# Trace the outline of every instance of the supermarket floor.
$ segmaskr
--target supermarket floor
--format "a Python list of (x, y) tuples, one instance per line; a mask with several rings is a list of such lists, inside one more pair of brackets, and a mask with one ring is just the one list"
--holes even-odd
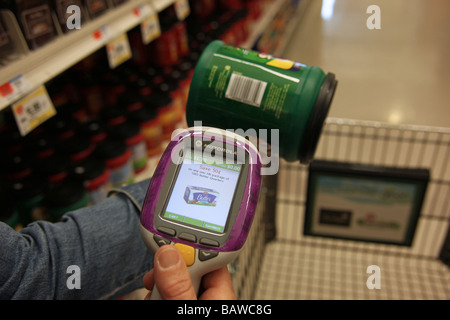
[[(377, 121), (393, 124), (412, 124), (450, 128), (450, 89), (450, 64), (448, 60), (450, 24), (450, 2), (445, 0), (422, 1), (418, 0), (334, 0), (312, 1), (283, 53), (283, 58), (318, 66), (326, 71), (335, 73), (339, 81), (338, 88), (329, 116), (333, 117)], [(295, 182), (291, 172), (279, 176), (279, 184), (283, 188), (277, 192), (277, 239), (267, 245), (259, 279), (255, 292), (255, 299), (450, 299), (450, 272), (447, 266), (437, 260), (417, 257), (406, 249), (399, 252), (388, 246), (379, 246), (368, 243), (316, 238), (312, 239), (301, 235), (303, 221), (302, 212), (304, 204), (305, 183), (298, 181), (305, 178), (306, 172)], [(369, 290), (366, 282), (368, 278), (367, 267), (374, 264), (381, 268), (381, 290)], [(369, 30), (365, 23), (371, 15), (365, 12), (370, 5), (379, 5), (382, 29)]]
[[(311, 1), (308, 10), (299, 23), (284, 52), (285, 58), (320, 67), (326, 71), (335, 73), (339, 84), (329, 116), (336, 117), (380, 121), (394, 123), (403, 123), (450, 127), (450, 111), (448, 107), (450, 99), (450, 91), (448, 87), (450, 80), (450, 62), (448, 58), (450, 26), (450, 2), (446, 0), (423, 1), (419, 0), (325, 0), (321, 1)], [(377, 5), (380, 9), (380, 29), (369, 30), (365, 23), (373, 15), (365, 12), (370, 5)]]

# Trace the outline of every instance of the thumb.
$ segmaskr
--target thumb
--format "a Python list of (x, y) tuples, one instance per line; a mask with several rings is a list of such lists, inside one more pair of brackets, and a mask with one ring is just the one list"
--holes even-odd
[(159, 248), (155, 255), (154, 272), (155, 283), (163, 300), (186, 300), (197, 299), (191, 280), (189, 272), (182, 256), (178, 249), (171, 245), (166, 245)]

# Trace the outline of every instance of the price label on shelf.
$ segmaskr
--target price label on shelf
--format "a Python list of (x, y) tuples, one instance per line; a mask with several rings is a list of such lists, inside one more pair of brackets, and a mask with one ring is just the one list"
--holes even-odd
[(14, 100), (22, 96), (31, 89), (31, 85), (26, 79), (26, 78), (20, 75), (1, 85), (0, 86), (0, 99), (7, 101), (4, 103), (10, 103)]
[(190, 12), (190, 8), (188, 0), (176, 0), (174, 4), (175, 11), (177, 16), (178, 20), (182, 21), (189, 16)]
[(138, 17), (144, 17), (148, 15), (153, 12), (153, 11), (150, 5), (148, 4), (142, 4), (140, 5), (134, 9), (134, 14)]
[(27, 134), (39, 125), (56, 114), (55, 108), (44, 86), (42, 86), (36, 90), (11, 106), (17, 125), (22, 136)]
[(141, 28), (142, 40), (144, 44), (148, 44), (149, 43), (153, 40), (160, 36), (161, 32), (158, 16), (156, 13), (154, 13), (142, 21), (141, 26)]
[(105, 42), (110, 38), (110, 33), (111, 33), (108, 27), (107, 26), (103, 26), (93, 32), (92, 35), (95, 41), (102, 42), (104, 43)]
[(113, 39), (111, 42), (109, 42), (106, 47), (109, 65), (112, 70), (119, 65), (132, 57), (132, 54), (128, 38), (126, 33), (125, 33)]

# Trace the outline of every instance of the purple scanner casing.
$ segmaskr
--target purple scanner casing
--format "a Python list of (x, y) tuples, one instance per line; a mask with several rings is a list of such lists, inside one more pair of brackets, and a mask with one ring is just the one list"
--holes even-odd
[[(183, 243), (198, 249), (203, 249), (220, 252), (229, 252), (236, 251), (242, 248), (250, 231), (258, 202), (262, 181), (261, 170), (262, 164), (257, 148), (248, 140), (234, 133), (220, 129), (205, 127), (194, 127), (183, 129), (173, 136), (162, 156), (153, 175), (148, 188), (140, 216), (141, 227), (154, 235), (160, 236), (172, 242)], [(224, 231), (213, 235), (214, 238), (219, 240), (220, 245), (212, 246), (203, 244), (199, 241), (187, 241), (178, 237), (179, 231), (172, 235), (159, 231), (157, 223), (164, 220), (161, 210), (166, 207), (161, 203), (167, 202), (168, 190), (167, 184), (173, 185), (176, 176), (177, 168), (180, 164), (174, 163), (173, 152), (179, 152), (182, 144), (190, 139), (191, 142), (201, 140), (205, 146), (209, 142), (219, 143), (245, 152), (248, 163), (243, 164), (246, 169), (240, 172), (240, 188), (236, 189), (233, 202), (235, 202), (234, 207), (236, 212), (232, 213), (230, 209)]]

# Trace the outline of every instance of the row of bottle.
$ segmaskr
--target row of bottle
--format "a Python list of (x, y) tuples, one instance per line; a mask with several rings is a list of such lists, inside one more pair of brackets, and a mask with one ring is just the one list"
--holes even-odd
[(85, 112), (76, 105), (59, 106), (61, 112), (25, 137), (20, 137), (15, 128), (11, 128), (8, 124), (4, 125), (0, 134), (0, 140), (6, 152), (1, 161), (2, 196), (9, 195), (7, 200), (12, 200), (22, 225), (38, 219), (57, 221), (63, 213), (81, 207), (103, 201), (111, 188), (133, 183), (136, 175), (146, 169), (149, 157), (157, 155), (161, 152), (163, 140), (159, 109), (148, 106), (121, 109), (117, 108), (112, 112), (106, 108), (98, 119), (90, 118), (86, 121), (74, 120)]
[[(30, 50), (35, 50), (45, 45), (63, 34), (81, 29), (84, 24), (129, 1), (127, 0), (44, 0), (0, 0), (0, 10), (11, 13), (12, 15), (0, 14), (0, 49), (11, 56), (10, 61), (15, 59), (14, 49), (17, 36), (20, 32)], [(229, 29), (229, 25), (245, 17), (258, 18), (261, 11), (261, 1), (249, 0), (219, 1), (205, 0), (191, 0), (186, 3), (193, 8), (193, 19), (199, 20), (212, 17), (224, 12), (233, 13), (228, 17), (223, 16), (217, 27)], [(173, 39), (172, 32), (183, 32), (185, 25), (177, 16), (173, 4), (159, 14), (159, 21), (163, 36), (158, 42), (165, 42), (164, 47), (172, 47), (168, 50), (158, 51), (159, 45), (151, 44), (156, 50), (152, 50), (157, 57), (174, 60)], [(237, 28), (242, 31), (234, 34), (242, 34), (246, 29), (246, 25), (241, 25)], [(74, 24), (73, 14), (79, 15), (78, 24)], [(69, 6), (75, 6), (72, 8), (79, 8), (79, 11), (68, 10)], [(240, 45), (228, 37), (230, 44)], [(186, 42), (174, 45), (180, 45), (186, 50)], [(15, 30), (17, 24), (21, 30)], [(3, 57), (7, 63), (8, 58)], [(248, 16), (245, 12), (251, 12)], [(5, 56), (1, 53), (0, 57)]]
[[(229, 23), (227, 28), (216, 28), (218, 19), (224, 16), (230, 17), (233, 10), (218, 12), (208, 20), (188, 18), (180, 36), (187, 38), (187, 49), (178, 45), (177, 58), (169, 63), (161, 62), (152, 55), (154, 47), (146, 45), (138, 55), (141, 47), (133, 45), (133, 39), (140, 39), (139, 28), (130, 31), (129, 36), (134, 53), (132, 59), (113, 70), (109, 69), (104, 51), (100, 50), (46, 84), (47, 88), (58, 114), (25, 137), (20, 137), (16, 127), (7, 125), (1, 127), (0, 142), (7, 152), (0, 165), (2, 173), (1, 182), (3, 189), (0, 194), (9, 200), (14, 199), (12, 206), (20, 216), (19, 222), (22, 226), (36, 219), (58, 220), (63, 213), (76, 207), (97, 203), (104, 200), (107, 191), (112, 187), (132, 183), (136, 174), (145, 169), (147, 159), (161, 153), (164, 142), (170, 139), (173, 130), (178, 127), (185, 127), (185, 108), (190, 83), (194, 68), (202, 49), (210, 40), (222, 37), (233, 29), (237, 40), (242, 32)], [(162, 12), (162, 16), (173, 16), (172, 7)], [(237, 15), (238, 19), (231, 19), (236, 23), (242, 22), (242, 16)], [(162, 32), (162, 40), (165, 32), (172, 32), (170, 28)], [(176, 39), (173, 32), (169, 39)]]
[(228, 44), (235, 46), (240, 46), (246, 41), (252, 26), (261, 16), (263, 10), (272, 0), (265, 0), (261, 1), (257, 0), (218, 0), (191, 0), (191, 14), (187, 20), (189, 31), (191, 35), (190, 43), (194, 43), (200, 39), (212, 37), (212, 38), (221, 40)]
[(190, 4), (194, 10), (185, 20), (179, 20), (174, 6), (170, 6), (160, 12), (158, 16), (161, 32), (160, 36), (147, 45), (143, 44), (141, 35), (138, 27), (128, 33), (133, 53), (133, 60), (135, 64), (143, 66), (172, 67), (183, 62), (190, 53), (199, 54), (212, 39), (219, 39), (231, 45), (238, 46), (243, 45), (248, 38), (251, 26), (260, 16), (262, 9), (263, 1), (247, 0), (224, 1), (196, 0), (190, 0)]
[[(58, 37), (59, 34), (65, 33), (77, 30), (77, 28), (69, 28), (68, 19), (74, 14), (79, 14), (79, 20), (80, 24), (78, 28), (81, 28), (83, 24), (104, 14), (108, 11), (117, 7), (129, 0), (52, 0), (0, 0), (0, 9), (8, 10), (13, 13), (30, 50), (34, 50), (48, 43)], [(13, 25), (4, 21), (0, 23), (0, 29), (2, 32), (5, 46), (8, 40), (8, 36)], [(68, 10), (69, 6), (76, 6), (80, 11)]]
[[(125, 109), (143, 112), (143, 105), (157, 110), (164, 140), (169, 140), (173, 130), (178, 126), (183, 126), (185, 122), (185, 108), (194, 66), (198, 56), (194, 54), (190, 55), (179, 64), (173, 67), (160, 68), (152, 66), (146, 67), (137, 66), (130, 61), (111, 71), (102, 61), (103, 53), (99, 52), (98, 56), (93, 55), (83, 61), (78, 65), (53, 79), (45, 85), (59, 113), (65, 111), (60, 110), (59, 106), (76, 105), (81, 106), (81, 112), (67, 111), (82, 121), (92, 118), (101, 118), (105, 120), (117, 118), (119, 122)], [(148, 127), (152, 127), (149, 122)]]
[(21, 137), (15, 126), (10, 109), (4, 110), (3, 115), (7, 120), (0, 133), (0, 143), (7, 152), (0, 164), (3, 189), (0, 193), (13, 202), (9, 207), (15, 210), (8, 220), (21, 226), (38, 219), (56, 221), (67, 211), (103, 201), (111, 188), (132, 183), (136, 175), (146, 169), (148, 159), (159, 155), (165, 142), (170, 139), (173, 131), (178, 127), (185, 127), (185, 105), (195, 62), (199, 57), (195, 54), (190, 54), (174, 67), (159, 68), (155, 66), (145, 68), (130, 61), (113, 70), (108, 69), (103, 51), (99, 51), (45, 84), (58, 115), (43, 123), (25, 137)]
[[(128, 31), (131, 47), (133, 52), (132, 59), (112, 70), (108, 66), (105, 50), (100, 50), (86, 58), (63, 74), (50, 81), (47, 87), (51, 94), (56, 106), (73, 102), (83, 105), (90, 115), (96, 116), (107, 107), (112, 114), (115, 105), (147, 104), (147, 100), (151, 99), (153, 104), (158, 104), (161, 110), (165, 110), (165, 116), (161, 119), (165, 140), (169, 139), (174, 126), (185, 123), (185, 108), (190, 84), (194, 68), (203, 49), (211, 40), (225, 37), (239, 39), (245, 41), (244, 32), (232, 25), (225, 24), (228, 28), (217, 28), (211, 27), (211, 20), (215, 26), (218, 20), (225, 21), (224, 15), (229, 19), (234, 9), (217, 13), (210, 21), (195, 19), (195, 15), (183, 21), (176, 21), (174, 7), (169, 7), (160, 13), (162, 23), (168, 27), (162, 33), (160, 37), (145, 47), (141, 41), (141, 31), (138, 27)], [(242, 23), (242, 15), (236, 15), (235, 23)], [(166, 104), (171, 104), (171, 108), (163, 108)], [(242, 13), (249, 12), (243, 9)]]

